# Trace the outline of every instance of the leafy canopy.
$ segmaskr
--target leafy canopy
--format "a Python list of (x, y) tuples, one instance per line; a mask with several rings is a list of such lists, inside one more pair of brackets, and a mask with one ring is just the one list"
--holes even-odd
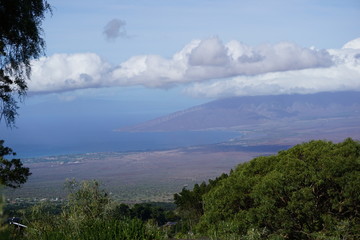
[(47, 11), (51, 11), (50, 5), (44, 0), (0, 0), (0, 102), (0, 119), (4, 118), (7, 125), (11, 127), (14, 123), (18, 107), (14, 95), (18, 95), (20, 98), (25, 95), (27, 88), (26, 80), (30, 78), (31, 66), (30, 61), (41, 56), (44, 52), (45, 42), (42, 36), (42, 30), (41, 25)]
[(351, 139), (336, 144), (328, 141), (312, 141), (298, 145), (288, 150), (280, 152), (276, 155), (255, 158), (249, 162), (240, 165), (226, 178), (222, 180), (202, 196), (204, 207), (204, 212), (197, 227), (199, 233), (209, 236), (216, 236), (224, 239), (242, 236), (246, 239), (256, 235), (259, 239), (360, 239), (360, 143)]
[(174, 194), (174, 202), (177, 206), (177, 209), (181, 217), (190, 221), (191, 222), (198, 222), (199, 219), (204, 213), (203, 205), (204, 206), (203, 200), (203, 196), (208, 192), (219, 182), (223, 179), (227, 178), (229, 176), (224, 173), (215, 179), (216, 180), (209, 179), (208, 185), (205, 181), (200, 184), (195, 184), (193, 189), (189, 190), (185, 186), (180, 193)]

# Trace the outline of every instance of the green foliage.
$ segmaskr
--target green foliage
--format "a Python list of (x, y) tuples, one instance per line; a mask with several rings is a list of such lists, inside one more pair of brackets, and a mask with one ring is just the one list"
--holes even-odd
[(204, 181), (200, 184), (195, 184), (192, 190), (190, 190), (185, 188), (184, 187), (180, 193), (174, 195), (174, 202), (177, 206), (177, 211), (182, 220), (180, 224), (182, 225), (181, 228), (183, 232), (187, 232), (192, 231), (192, 226), (198, 223), (199, 219), (203, 215), (204, 211), (203, 204), (203, 196), (219, 183), (222, 179), (226, 179), (228, 176), (227, 174), (223, 174), (214, 180), (210, 179), (207, 185)]
[[(67, 181), (66, 185), (69, 192), (68, 200), (61, 212), (55, 215), (59, 210), (47, 202), (34, 206), (24, 217), (29, 228), (24, 231), (23, 239), (168, 239), (174, 236), (180, 238), (197, 238), (230, 240), (235, 239), (247, 240), (268, 239), (317, 239), (321, 240), (360, 239), (360, 168), (360, 143), (347, 138), (345, 141), (337, 144), (325, 141), (313, 141), (299, 145), (273, 156), (259, 157), (240, 165), (228, 175), (224, 174), (208, 183), (196, 184), (192, 190), (184, 189), (174, 196), (177, 207), (175, 211), (180, 216), (181, 220), (170, 211), (151, 204), (137, 204), (130, 206), (123, 204), (115, 204), (97, 181), (77, 182), (73, 180)], [(179, 222), (174, 226), (161, 226), (167, 221)], [(13, 238), (12, 232), (7, 229), (3, 233)]]
[(7, 217), (6, 216), (4, 213), (4, 209), (5, 201), (4, 195), (2, 194), (3, 186), (0, 185), (0, 239), (5, 239), (9, 240), (16, 239), (21, 239), (21, 232), (17, 229), (12, 226), (7, 225), (6, 222)]
[(122, 203), (116, 206), (115, 207), (112, 213), (112, 217), (115, 219), (120, 220), (131, 218), (132, 214), (133, 215), (130, 208), (127, 204)]
[[(145, 220), (149, 220), (150, 218), (142, 220), (145, 216), (154, 217), (154, 209), (158, 208), (146, 204), (131, 208), (125, 204), (115, 205), (114, 204), (106, 191), (100, 188), (100, 184), (96, 181), (88, 181), (78, 182), (74, 180), (68, 180), (65, 185), (69, 191), (68, 200), (64, 206), (61, 213), (57, 214), (57, 206), (49, 202), (44, 202), (34, 206), (28, 210), (24, 217), (28, 226), (23, 235), (24, 239), (68, 240), (76, 239), (83, 240), (121, 239), (128, 240), (165, 239), (166, 234), (160, 230), (156, 224)], [(136, 217), (130, 218), (135, 213)]]
[(336, 144), (325, 141), (313, 141), (298, 145), (288, 150), (279, 152), (276, 156), (259, 157), (238, 166), (232, 174), (210, 190), (203, 198), (204, 202), (204, 212), (197, 227), (198, 231), (202, 234), (216, 236), (222, 239), (230, 239), (230, 236), (242, 236), (246, 238), (255, 233), (263, 239), (346, 239), (360, 239), (360, 183), (360, 143), (347, 138), (344, 142)]
[(69, 190), (68, 201), (65, 213), (70, 220), (79, 221), (86, 219), (104, 218), (107, 210), (111, 201), (108, 193), (104, 190), (100, 188), (100, 183), (94, 180), (78, 182), (74, 180), (66, 180), (65, 187)]
[[(0, 186), (0, 223), (3, 223), (5, 221), (3, 212), (4, 202), (4, 198), (2, 192), (2, 186)], [(2, 226), (2, 224), (0, 224), (0, 239), (9, 239), (10, 237), (10, 233), (7, 227), (6, 226)]]
[(30, 73), (31, 69), (30, 60), (39, 57), (44, 52), (45, 43), (42, 37), (42, 30), (41, 25), (47, 11), (51, 11), (50, 5), (44, 0), (0, 0), (0, 98), (1, 102), (0, 107), (0, 120), (3, 116), (7, 125), (12, 126), (15, 120), (17, 105), (13, 95), (16, 93), (20, 96), (24, 95), (27, 89), (26, 79), (30, 78)]
[(43, 228), (39, 228), (39, 226), (30, 225), (30, 227), (26, 234), (26, 239), (51, 240), (71, 240), (75, 239), (84, 240), (115, 240), (119, 239), (128, 240), (147, 240), (164, 239), (162, 233), (154, 226), (146, 224), (138, 219), (126, 219), (120, 221), (100, 219), (87, 220), (82, 222), (75, 227), (63, 219), (58, 224), (52, 225), (42, 223)]
[(4, 141), (0, 139), (0, 185), (4, 185), (8, 187), (15, 188), (20, 187), (20, 183), (21, 184), (25, 183), (27, 179), (31, 174), (29, 170), (29, 168), (23, 167), (23, 165), (20, 160), (21, 159), (14, 159), (8, 160), (3, 157), (7, 155), (12, 155), (12, 156), (16, 155), (11, 148), (5, 147), (3, 145)]
[(14, 238), (13, 237), (13, 233), (11, 232), (13, 232), (10, 228), (9, 226), (5, 225), (4, 226), (0, 226), (0, 239), (8, 239), (6, 240), (12, 239), (16, 239)]
[(176, 221), (180, 218), (174, 214), (172, 210), (166, 210), (156, 204), (144, 203), (139, 203), (135, 204), (131, 207), (125, 204), (121, 203), (121, 204), (115, 206), (112, 211), (111, 216), (113, 218), (119, 220), (134, 218), (138, 219), (144, 222), (152, 221), (159, 226), (163, 225), (169, 221)]
[(165, 211), (163, 209), (153, 206), (149, 204), (135, 204), (131, 209), (131, 217), (140, 219), (141, 220), (146, 222), (147, 221), (151, 219), (155, 221), (158, 225), (162, 225), (166, 223)]

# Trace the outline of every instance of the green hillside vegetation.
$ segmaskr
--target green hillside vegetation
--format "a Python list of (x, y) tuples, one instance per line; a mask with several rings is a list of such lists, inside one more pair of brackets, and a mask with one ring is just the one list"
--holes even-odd
[(66, 181), (66, 187), (69, 193), (66, 203), (60, 206), (50, 202), (44, 202), (28, 208), (16, 212), (21, 215), (22, 223), (28, 227), (20, 230), (12, 226), (3, 227), (0, 233), (0, 239), (65, 240), (78, 240), (89, 239), (97, 240), (122, 239), (126, 240), (167, 239), (167, 229), (163, 230), (158, 227), (163, 225), (168, 221), (174, 221), (178, 219), (172, 212), (155, 205), (147, 204), (136, 204), (131, 207), (125, 204), (119, 204), (114, 202), (106, 191), (102, 189), (97, 181), (84, 181), (80, 183), (74, 180)]
[[(182, 207), (193, 202), (192, 209), (192, 222), (196, 221), (192, 228), (198, 235), (209, 236), (215, 239), (360, 239), (360, 143), (347, 138), (345, 141), (337, 144), (325, 141), (313, 141), (299, 145), (273, 156), (259, 157), (238, 166), (228, 177), (221, 180), (203, 194), (194, 187), (192, 194), (201, 193), (197, 197), (200, 201), (187, 201), (189, 195), (186, 190), (175, 196), (175, 201)], [(199, 210), (199, 202), (203, 208)]]
[[(277, 155), (258, 157), (246, 163), (240, 164), (228, 174), (224, 174), (213, 180), (196, 185), (190, 190), (186, 188), (174, 195), (175, 209), (148, 204), (136, 204), (131, 206), (113, 201), (108, 193), (100, 187), (97, 181), (88, 181), (82, 182), (70, 181), (66, 183), (69, 194), (66, 203), (60, 207), (46, 202), (26, 209), (21, 212), (23, 221), (28, 227), (22, 231), (15, 231), (11, 227), (3, 227), (1, 238), (5, 236), (9, 239), (148, 239), (216, 239), (222, 240), (248, 239), (340, 239), (354, 240), (360, 238), (360, 143), (351, 139), (347, 139), (339, 144), (326, 141), (312, 141), (297, 145), (287, 151), (280, 151)], [(176, 222), (176, 225), (166, 226), (165, 222)]]

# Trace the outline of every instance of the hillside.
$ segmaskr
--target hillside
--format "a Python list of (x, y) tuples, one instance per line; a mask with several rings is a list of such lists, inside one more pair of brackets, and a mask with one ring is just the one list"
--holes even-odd
[(330, 121), (342, 119), (347, 120), (360, 117), (360, 92), (327, 92), (323, 93), (298, 95), (251, 96), (243, 97), (236, 97), (218, 100), (173, 113), (141, 124), (120, 129), (118, 131), (142, 132), (171, 131), (175, 131), (222, 130), (239, 130), (257, 128), (261, 125), (277, 124), (281, 123), (285, 126), (300, 121)]

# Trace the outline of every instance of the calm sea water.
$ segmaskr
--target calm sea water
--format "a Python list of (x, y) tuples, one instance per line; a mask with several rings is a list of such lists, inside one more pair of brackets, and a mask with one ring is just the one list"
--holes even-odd
[(188, 132), (171, 132), (149, 133), (136, 133), (120, 132), (99, 131), (95, 132), (75, 132), (71, 135), (61, 134), (52, 137), (43, 133), (39, 138), (34, 138), (35, 141), (18, 142), (12, 143), (11, 147), (16, 152), (18, 157), (23, 158), (46, 156), (95, 152), (117, 152), (138, 151), (157, 150), (208, 144), (223, 142), (235, 137), (239, 137), (239, 133), (231, 132), (210, 131)]

